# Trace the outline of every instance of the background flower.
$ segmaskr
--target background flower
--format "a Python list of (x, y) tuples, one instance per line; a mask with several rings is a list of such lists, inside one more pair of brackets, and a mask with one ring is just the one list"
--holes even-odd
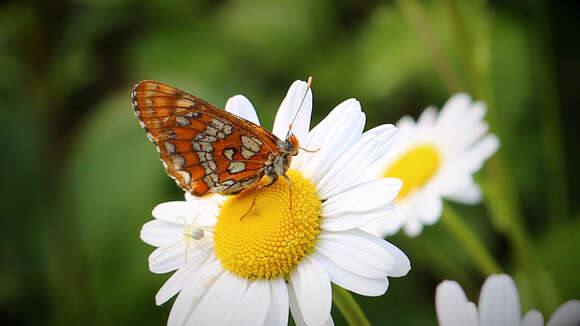
[[(515, 283), (509, 275), (491, 275), (482, 286), (478, 307), (467, 299), (460, 285), (453, 281), (444, 281), (437, 287), (436, 296), (436, 306), (439, 325), (444, 326), (510, 326), (514, 325), (531, 326), (540, 326), (544, 325), (542, 314), (536, 310), (530, 310), (522, 318), (520, 300)], [(580, 300), (571, 300), (561, 305), (552, 316), (547, 324), (549, 326), (570, 326), (580, 324)]]
[(486, 106), (480, 102), (473, 103), (467, 94), (457, 94), (448, 100), (439, 113), (432, 107), (426, 109), (416, 123), (410, 116), (403, 117), (397, 124), (400, 131), (392, 151), (387, 152), (383, 158), (370, 168), (369, 173), (377, 176), (397, 178), (403, 180), (403, 187), (396, 200), (395, 210), (383, 219), (379, 219), (364, 228), (369, 231), (380, 236), (391, 235), (403, 227), (408, 235), (414, 236), (420, 233), (424, 224), (433, 224), (440, 218), (443, 208), (442, 198), (449, 199), (467, 204), (480, 203), (482, 195), (480, 187), (474, 182), (472, 174), (481, 169), (484, 161), (497, 151), (499, 144), (498, 138), (492, 134), (487, 134), (489, 126), (483, 119), (486, 112)]

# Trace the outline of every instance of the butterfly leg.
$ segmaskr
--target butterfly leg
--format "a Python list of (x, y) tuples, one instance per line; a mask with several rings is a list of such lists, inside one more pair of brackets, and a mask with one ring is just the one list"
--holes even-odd
[(289, 178), (285, 173), (284, 175), (285, 179), (288, 183), (289, 187), (290, 205), (290, 209), (292, 216), (293, 214), (293, 187), (291, 182)]
[(255, 205), (257, 197), (257, 195), (260, 189), (267, 187), (273, 184), (277, 181), (278, 178), (276, 174), (274, 177), (270, 177), (270, 182), (269, 182), (266, 184), (258, 185), (255, 189), (253, 196), (251, 205), (247, 212), (239, 218), (241, 222), (252, 210)]

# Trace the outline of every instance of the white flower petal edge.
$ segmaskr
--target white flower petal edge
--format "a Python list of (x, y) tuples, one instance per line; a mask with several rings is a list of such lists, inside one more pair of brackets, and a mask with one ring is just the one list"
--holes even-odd
[(272, 300), (270, 303), (269, 310), (265, 320), (264, 325), (279, 326), (285, 326), (288, 324), (289, 310), (289, 300), (288, 289), (285, 280), (281, 279), (270, 280), (271, 292), (271, 296)]
[[(312, 91), (309, 90), (291, 131), (300, 136), (302, 147), (318, 151), (312, 153), (302, 151), (293, 160), (291, 168), (299, 171), (312, 182), (319, 197), (323, 202), (321, 216), (321, 229), (311, 254), (305, 256), (286, 279), (253, 280), (242, 278), (223, 269), (214, 253), (212, 229), (221, 204), (227, 198), (218, 194), (200, 199), (185, 193), (186, 201), (162, 203), (153, 210), (154, 221), (146, 222), (140, 235), (145, 242), (158, 247), (150, 256), (150, 269), (157, 273), (177, 270), (160, 289), (155, 298), (158, 306), (178, 294), (168, 320), (169, 325), (193, 324), (198, 325), (287, 325), (290, 311), (297, 325), (333, 325), (331, 314), (332, 297), (331, 282), (359, 294), (373, 296), (383, 295), (389, 287), (388, 277), (398, 277), (406, 275), (410, 269), (410, 262), (403, 252), (389, 242), (358, 229), (366, 222), (386, 215), (393, 207), (393, 202), (402, 185), (400, 180), (391, 178), (370, 178), (364, 175), (365, 170), (393, 146), (397, 130), (393, 125), (380, 126), (363, 133), (365, 117), (357, 100), (349, 99), (340, 104), (309, 133), (308, 129), (312, 104)], [(281, 105), (274, 124), (275, 134), (282, 139), (286, 136), (290, 121), (296, 114), (307, 88), (306, 82), (298, 81), (293, 83)], [(226, 106), (227, 111), (258, 123), (257, 116), (249, 100), (240, 95), (231, 98)], [(184, 238), (184, 228), (193, 225), (208, 229), (204, 237), (188, 247)]]
[(226, 103), (225, 110), (228, 112), (236, 115), (252, 122), (257, 125), (260, 125), (259, 119), (257, 114), (253, 106), (249, 100), (245, 96), (241, 95), (237, 95), (228, 99)]
[(544, 320), (542, 315), (539, 311), (535, 310), (531, 310), (527, 312), (522, 320), (520, 325), (525, 326), (543, 326), (544, 324)]
[[(450, 98), (439, 113), (432, 107), (427, 108), (416, 122), (410, 117), (403, 117), (397, 124), (399, 134), (391, 150), (380, 158), (377, 163), (367, 169), (372, 176), (382, 176), (404, 156), (420, 146), (429, 146), (436, 151), (438, 158), (435, 172), (424, 183), (416, 185), (403, 198), (398, 198), (393, 214), (388, 217), (368, 224), (362, 228), (379, 236), (391, 235), (403, 228), (408, 235), (415, 236), (421, 232), (424, 225), (435, 224), (442, 214), (442, 199), (445, 198), (467, 204), (478, 204), (481, 200), (481, 191), (471, 175), (481, 169), (485, 161), (499, 149), (499, 139), (494, 134), (487, 134), (489, 127), (483, 119), (486, 111), (485, 103), (473, 102), (467, 94), (456, 94)], [(402, 173), (413, 173), (409, 171)]]
[(480, 326), (498, 326), (519, 325), (521, 317), (521, 310), (518, 292), (515, 283), (512, 278), (504, 274), (502, 275), (491, 275), (485, 282), (482, 287), (478, 305), (479, 311)]
[[(505, 326), (521, 325), (526, 326), (540, 326), (544, 325), (542, 314), (535, 310), (530, 310), (522, 319), (519, 297), (516, 285), (510, 276), (503, 274), (489, 276), (481, 290), (478, 309), (474, 303), (468, 301), (466, 296), (458, 283), (453, 281), (445, 281), (438, 285), (436, 292), (436, 309), (439, 326), (457, 326), (461, 325), (472, 326), (486, 326), (490, 325)], [(560, 306), (549, 321), (548, 326), (580, 325), (580, 300), (571, 300)]]
[(466, 296), (461, 287), (457, 282), (451, 281), (444, 281), (436, 288), (436, 311), (440, 326), (477, 326), (478, 322), (477, 309), (474, 303), (468, 301)]
[[(312, 90), (307, 88), (307, 83), (303, 81), (295, 81), (290, 87), (286, 96), (282, 102), (276, 115), (272, 133), (282, 140), (286, 139), (287, 131), (295, 116), (296, 118), (292, 126), (292, 133), (298, 138), (299, 142), (303, 142), (306, 138), (310, 127), (310, 120), (312, 109)], [(297, 115), (296, 117), (297, 109), (300, 110)]]
[(559, 307), (550, 319), (547, 326), (576, 326), (580, 324), (580, 300), (570, 300), (564, 304)]
[(290, 284), (296, 297), (297, 307), (300, 311), (300, 314), (307, 325), (321, 325), (329, 318), (332, 302), (332, 293), (329, 276), (323, 266), (308, 256), (297, 266), (295, 271), (290, 274)]

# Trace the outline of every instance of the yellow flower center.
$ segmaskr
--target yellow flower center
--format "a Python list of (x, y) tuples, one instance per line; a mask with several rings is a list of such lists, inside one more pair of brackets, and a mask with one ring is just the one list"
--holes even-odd
[[(287, 174), (291, 182), (291, 188), (284, 178), (269, 186), (261, 188), (254, 186), (226, 200), (222, 206), (214, 230), (214, 239), (215, 253), (224, 269), (245, 278), (252, 278), (266, 279), (283, 277), (293, 270), (304, 257), (309, 254), (315, 245), (320, 223), (321, 203), (315, 190), (315, 186), (297, 171), (289, 170)], [(256, 196), (254, 205), (250, 210), (254, 196)], [(260, 184), (265, 183), (266, 177)], [(292, 193), (292, 202), (289, 200)]]
[(440, 155), (436, 148), (431, 144), (423, 144), (413, 148), (404, 154), (396, 161), (391, 165), (389, 169), (385, 172), (384, 177), (393, 177), (403, 180), (403, 185), (398, 195), (397, 201), (405, 197), (414, 190), (425, 184), (438, 170), (440, 163)]

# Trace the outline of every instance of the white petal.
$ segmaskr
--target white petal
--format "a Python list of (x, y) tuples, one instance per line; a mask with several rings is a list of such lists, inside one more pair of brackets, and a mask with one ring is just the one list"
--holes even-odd
[[(453, 149), (459, 152), (463, 151), (471, 147), (489, 131), (489, 125), (484, 121), (480, 121), (472, 126), (464, 126), (459, 130), (452, 134), (448, 132), (448, 136), (452, 137), (450, 143), (454, 144)], [(462, 137), (458, 137), (459, 134)]]
[(580, 325), (580, 300), (570, 300), (559, 307), (549, 320), (547, 326), (576, 326)]
[(140, 235), (141, 239), (148, 244), (157, 247), (162, 247), (169, 246), (174, 243), (178, 241), (183, 235), (183, 225), (177, 224), (155, 219), (144, 224), (141, 230)]
[(337, 217), (349, 213), (355, 213), (369, 211), (382, 206), (393, 201), (398, 194), (402, 186), (402, 181), (395, 178), (383, 178), (381, 179), (375, 179), (355, 186), (326, 200), (322, 205), (322, 215), (325, 217)]
[(409, 219), (408, 219), (404, 227), (404, 230), (407, 235), (411, 237), (415, 237), (421, 233), (423, 228), (423, 224), (420, 222), (418, 218), (414, 217), (413, 217)]
[(175, 301), (170, 312), (167, 324), (169, 326), (180, 326), (185, 325), (186, 321), (194, 309), (200, 296), (204, 294), (188, 289), (194, 286), (192, 283), (188, 283), (188, 286), (180, 292)]
[(315, 252), (311, 254), (312, 258), (324, 266), (329, 275), (331, 281), (343, 288), (358, 294), (368, 296), (379, 296), (384, 294), (388, 288), (389, 282), (387, 277), (379, 278), (368, 278), (346, 270), (336, 265), (336, 263)]
[(184, 266), (185, 262), (185, 243), (183, 242), (175, 246), (170, 248), (158, 248), (151, 253), (148, 258), (149, 266), (150, 271), (154, 273), (161, 274), (165, 273), (170, 272)]
[(301, 171), (305, 177), (311, 178), (313, 183), (317, 184), (318, 180), (322, 177), (340, 156), (356, 142), (361, 136), (365, 121), (365, 115), (361, 112), (360, 103), (354, 99), (350, 99), (343, 102), (330, 112), (327, 117), (316, 126), (312, 130), (308, 135), (307, 140), (302, 147), (314, 150), (319, 150), (315, 153), (308, 153), (301, 151), (292, 167)]
[(321, 326), (334, 326), (334, 324), (333, 319), (331, 314), (329, 314), (328, 319), (324, 322), (323, 323)]
[(260, 124), (258, 116), (251, 102), (245, 96), (241, 95), (235, 95), (237, 96), (230, 97), (227, 102), (225, 108), (226, 112), (232, 113), (240, 117), (250, 121), (259, 126)]
[(332, 301), (332, 295), (331, 286), (328, 274), (321, 265), (310, 257), (306, 256), (303, 260), (290, 275), (290, 284), (296, 296), (298, 306), (302, 316), (307, 325), (319, 325), (326, 321), (330, 313)]
[(455, 118), (459, 116), (470, 106), (471, 102), (471, 98), (467, 94), (463, 93), (459, 93), (451, 97), (445, 104), (441, 110), (437, 124), (440, 125), (442, 124), (445, 125), (453, 124)]
[(366, 232), (362, 232), (368, 237), (366, 238), (371, 239), (382, 246), (389, 251), (393, 258), (393, 263), (389, 271), (389, 277), (401, 277), (407, 275), (411, 268), (410, 262), (408, 258), (399, 248), (387, 241), (376, 237), (370, 234), (366, 234)]
[(454, 194), (460, 190), (468, 187), (474, 182), (471, 173), (469, 172), (462, 166), (460, 161), (456, 160), (450, 160), (443, 165), (436, 175), (435, 175), (420, 189), (421, 193), (430, 193), (436, 196), (440, 195), (442, 196), (446, 196)]
[(211, 194), (204, 197), (197, 197), (193, 195), (188, 192), (185, 192), (184, 195), (186, 201), (197, 202), (201, 202), (207, 205), (215, 206), (217, 207), (218, 206), (228, 198), (228, 196), (224, 196), (216, 193)]
[(420, 198), (417, 202), (417, 210), (418, 216), (423, 223), (429, 225), (433, 224), (438, 221), (442, 213), (443, 207), (443, 203), (441, 199), (438, 194), (426, 192)]
[(332, 232), (320, 232), (316, 247), (316, 252), (331, 261), (339, 267), (353, 273), (370, 278), (386, 278), (389, 273), (393, 258), (388, 251), (371, 241), (359, 235), (363, 231), (354, 230), (336, 233)]
[(424, 110), (417, 121), (417, 128), (429, 128), (433, 126), (436, 118), (437, 118), (437, 111), (434, 107), (430, 106)]
[(178, 269), (162, 286), (157, 293), (155, 297), (155, 301), (157, 305), (161, 305), (175, 295), (185, 286), (186, 282), (190, 282), (196, 278), (196, 274), (203, 270), (199, 267), (207, 261), (201, 256), (200, 259), (198, 259), (189, 263), (182, 268)]
[[(292, 314), (293, 319), (296, 326), (313, 326), (313, 324), (308, 324), (304, 321), (295, 293), (290, 285), (288, 288), (290, 310)], [(334, 325), (332, 317), (329, 312), (327, 319), (319, 326), (332, 326)]]
[(292, 132), (302, 144), (305, 140), (310, 127), (310, 118), (312, 110), (312, 90), (307, 88), (307, 83), (303, 81), (297, 80), (290, 87), (285, 98), (282, 102), (276, 115), (273, 127), (273, 134), (282, 140), (286, 139), (287, 132), (292, 119), (296, 116), (296, 112), (300, 109), (297, 117), (292, 126)]
[(293, 320), (295, 325), (298, 326), (308, 326), (304, 320), (303, 316), (298, 303), (298, 299), (297, 299), (292, 286), (288, 286), (289, 302), (290, 311), (292, 314)]
[(193, 312), (200, 300), (206, 293), (207, 291), (222, 274), (225, 271), (219, 266), (219, 262), (214, 257), (214, 260), (205, 264), (190, 277), (178, 296), (170, 312), (168, 320), (168, 326), (178, 326), (185, 325), (189, 317)]
[(389, 212), (383, 217), (375, 219), (359, 228), (364, 231), (372, 234), (377, 236), (381, 238), (397, 233), (406, 222), (406, 219), (400, 214), (401, 208), (401, 204), (396, 204), (395, 209)]
[(487, 108), (485, 103), (480, 101), (476, 101), (471, 104), (471, 108), (468, 112), (469, 117), (468, 120), (472, 122), (476, 122), (482, 120), (487, 112)]
[(406, 133), (411, 131), (415, 129), (415, 122), (413, 118), (409, 116), (403, 116), (397, 123), (396, 125), (400, 132), (401, 133), (405, 132)]
[(489, 134), (475, 144), (468, 150), (463, 154), (463, 161), (465, 165), (469, 172), (473, 173), (481, 169), (484, 161), (486, 160), (498, 150), (500, 146), (500, 142), (498, 137), (493, 134)]
[(240, 302), (244, 293), (248, 287), (248, 280), (234, 275), (226, 271), (219, 277), (215, 281), (200, 300), (194, 311), (189, 317), (186, 323), (190, 325), (202, 325), (206, 326), (221, 325), (232, 325), (234, 314), (239, 308)]
[(500, 275), (491, 275), (485, 282), (482, 287), (479, 302), (479, 318), (481, 326), (511, 326), (520, 324), (521, 310), (518, 292), (515, 284), (512, 278), (504, 274)]
[(203, 239), (199, 240), (192, 244), (187, 245), (186, 241), (181, 241), (179, 238), (175, 240), (173, 244), (168, 247), (162, 247), (158, 248), (151, 253), (148, 259), (151, 272), (160, 274), (172, 271), (185, 265), (187, 261), (192, 262), (202, 258), (199, 257), (205, 257), (206, 251), (213, 246), (213, 241), (210, 236), (206, 235)]
[(335, 217), (330, 217), (322, 216), (321, 229), (328, 231), (344, 231), (363, 226), (376, 220), (388, 218), (388, 214), (394, 209), (394, 202), (387, 202), (385, 204), (367, 212), (353, 213), (346, 213), (343, 215), (339, 215)]
[(242, 326), (245, 325), (251, 326), (258, 325), (269, 325), (264, 323), (267, 313), (268, 313), (271, 300), (270, 281), (268, 280), (253, 280), (249, 282), (249, 287), (243, 295), (241, 300), (233, 316), (228, 324), (233, 325), (233, 324)]
[(325, 200), (349, 188), (353, 185), (361, 182), (360, 177), (366, 172), (368, 167), (375, 162), (368, 158), (375, 157), (378, 147), (378, 140), (374, 137), (366, 137), (355, 144), (333, 163), (333, 165), (318, 182), (313, 180), (317, 187), (317, 191), (321, 199)]
[(478, 321), (477, 310), (474, 303), (468, 301), (461, 287), (457, 282), (451, 281), (444, 281), (437, 286), (436, 293), (436, 311), (438, 320), (440, 326), (478, 326)]
[(542, 315), (539, 311), (535, 310), (531, 310), (527, 312), (522, 320), (520, 325), (523, 326), (543, 326), (544, 324), (543, 316)]
[(481, 202), (482, 196), (482, 192), (479, 186), (471, 178), (471, 182), (464, 186), (460, 187), (454, 192), (445, 196), (448, 199), (462, 203), (466, 204), (470, 204), (472, 205)]
[(269, 280), (271, 288), (271, 300), (269, 308), (264, 324), (266, 326), (288, 326), (289, 308), (289, 299), (288, 288), (283, 278)]
[(340, 232), (320, 232), (316, 249), (321, 255), (330, 260), (338, 266), (350, 272), (371, 278), (380, 278), (388, 276), (393, 276), (397, 277), (406, 275), (410, 268), (410, 262), (404, 253), (394, 246), (386, 241), (368, 233), (357, 229)]
[(196, 224), (203, 226), (213, 226), (216, 220), (213, 216), (217, 214), (219, 207), (203, 201), (173, 201), (159, 204), (153, 209), (152, 214), (155, 218), (169, 222), (177, 223), (183, 225), (181, 217), (185, 218), (188, 224), (192, 223), (193, 220), (196, 219)]
[(367, 131), (363, 133), (362, 137), (375, 136), (377, 137), (379, 144), (379, 148), (376, 155), (378, 156), (373, 159), (377, 159), (384, 156), (393, 146), (397, 138), (398, 128), (391, 124), (385, 124), (374, 128)]

